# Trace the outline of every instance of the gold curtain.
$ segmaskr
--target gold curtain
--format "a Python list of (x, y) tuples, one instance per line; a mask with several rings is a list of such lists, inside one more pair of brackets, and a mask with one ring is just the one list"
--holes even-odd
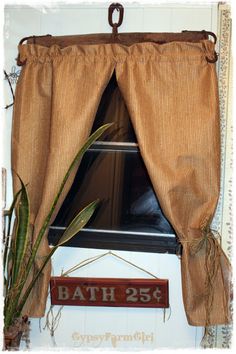
[[(218, 92), (215, 65), (206, 61), (206, 57), (214, 58), (214, 44), (208, 40), (201, 40), (196, 43), (186, 42), (172, 42), (164, 44), (148, 43), (138, 43), (127, 46), (113, 43), (86, 45), (71, 45), (64, 48), (54, 45), (48, 47), (36, 44), (19, 45), (20, 60), (25, 63), (17, 86), (12, 139), (12, 167), (28, 185), (32, 214), (30, 219), (35, 235), (40, 228), (64, 174), (73, 157), (89, 135), (101, 96), (115, 69), (118, 84), (128, 108), (145, 164), (164, 213), (173, 226), (183, 246), (183, 254), (181, 259), (183, 300), (189, 324), (203, 326), (213, 324), (224, 324), (229, 322), (230, 272), (230, 265), (210, 227), (219, 195), (220, 157)], [(26, 308), (30, 316), (40, 317), (44, 315), (50, 269), (47, 269), (34, 290)], [(37, 262), (48, 253), (48, 243), (45, 235)], [(73, 180), (73, 175), (64, 191), (62, 202)], [(14, 190), (18, 188), (16, 179), (14, 181)]]

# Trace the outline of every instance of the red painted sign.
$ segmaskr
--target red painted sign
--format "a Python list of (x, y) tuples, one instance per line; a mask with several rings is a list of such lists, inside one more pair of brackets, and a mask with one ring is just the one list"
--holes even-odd
[(62, 277), (61, 277), (52, 277), (50, 281), (51, 303), (53, 305), (91, 306), (127, 307), (165, 308), (169, 308), (168, 280), (158, 279), (143, 279), (95, 278)]

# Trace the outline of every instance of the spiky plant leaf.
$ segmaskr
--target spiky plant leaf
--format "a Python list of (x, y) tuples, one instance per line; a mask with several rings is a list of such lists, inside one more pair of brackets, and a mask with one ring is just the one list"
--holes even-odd
[(27, 191), (22, 179), (18, 176), (20, 180), (21, 186), (21, 191), (19, 203), (17, 207), (17, 224), (16, 233), (14, 241), (14, 258), (12, 274), (12, 284), (14, 285), (19, 278), (19, 273), (22, 266), (23, 260), (24, 259), (28, 244), (28, 237), (29, 215), (29, 200)]
[(3, 264), (4, 274), (7, 268), (7, 264), (9, 263), (9, 253), (12, 253), (11, 244), (11, 236), (10, 238), (11, 230), (11, 223), (14, 209), (16, 204), (18, 200), (18, 198), (22, 191), (22, 189), (20, 189), (15, 195), (12, 203), (8, 211), (7, 216), (7, 222), (8, 224), (7, 231), (4, 242), (4, 247)]
[(53, 247), (49, 254), (48, 254), (39, 270), (32, 280), (22, 298), (20, 303), (17, 308), (18, 313), (20, 314), (27, 299), (37, 280), (50, 259), (59, 246), (61, 246), (65, 243), (67, 242), (79, 232), (87, 223), (93, 214), (98, 204), (99, 200), (96, 200), (88, 205), (77, 214), (77, 215), (72, 221), (69, 225), (64, 232), (57, 245)]
[(97, 200), (91, 203), (79, 212), (69, 225), (65, 230), (57, 245), (57, 247), (62, 245), (68, 241), (82, 229), (87, 223), (93, 214), (97, 206), (99, 201)]

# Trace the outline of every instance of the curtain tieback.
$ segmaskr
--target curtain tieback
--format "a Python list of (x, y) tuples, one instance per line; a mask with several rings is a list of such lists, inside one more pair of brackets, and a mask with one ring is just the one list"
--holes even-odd
[(221, 237), (218, 231), (212, 229), (211, 230), (209, 225), (202, 227), (201, 233), (201, 237), (198, 237), (194, 239), (183, 241), (184, 244), (185, 242), (190, 244), (190, 254), (192, 255), (196, 255), (199, 251), (205, 247), (208, 252), (212, 252), (210, 251), (213, 250), (217, 251), (220, 246), (218, 239), (219, 239), (221, 244)]
[[(209, 224), (205, 225), (201, 229), (202, 236), (194, 239), (188, 240), (182, 240), (180, 241), (182, 244), (189, 243), (190, 256), (196, 256), (201, 250), (205, 249), (205, 270), (206, 274), (205, 287), (205, 298), (206, 320), (206, 327), (210, 325), (210, 314), (212, 309), (214, 294), (214, 290), (213, 286), (220, 266), (221, 248), (221, 236), (217, 231), (210, 228)], [(227, 304), (225, 302), (224, 310), (226, 315), (226, 308)], [(220, 242), (217, 242), (219, 238)]]

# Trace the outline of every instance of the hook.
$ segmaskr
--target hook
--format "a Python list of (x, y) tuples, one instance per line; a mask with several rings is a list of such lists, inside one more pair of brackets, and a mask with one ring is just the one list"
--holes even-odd
[(214, 44), (218, 43), (217, 42), (217, 35), (216, 37), (215, 33), (208, 31), (202, 30), (202, 32), (206, 34), (208, 36), (212, 36), (214, 40)]
[[(108, 21), (110, 25), (112, 28), (112, 33), (114, 36), (118, 34), (118, 29), (119, 25), (120, 27), (123, 21), (124, 11), (124, 7), (119, 3), (113, 3), (109, 6), (108, 15)], [(119, 19), (117, 23), (114, 23), (112, 19), (114, 10), (117, 10), (119, 13)]]
[[(181, 32), (192, 32), (194, 33), (201, 32), (205, 35), (206, 39), (210, 36), (213, 37), (214, 43), (215, 45), (217, 42), (217, 35), (216, 37), (215, 33), (208, 31), (203, 30), (201, 31), (192, 31), (184, 30)], [(214, 54), (214, 58), (212, 59), (211, 59), (206, 56), (205, 59), (206, 57), (207, 62), (211, 63), (215, 63), (218, 59), (218, 55), (215, 50)]]
[[(218, 43), (217, 42), (217, 35), (216, 37), (215, 33), (208, 31), (203, 30), (202, 32), (207, 34), (208, 36), (212, 36), (214, 40), (214, 44)], [(218, 53), (217, 55), (216, 51), (214, 51), (214, 57), (215, 58), (211, 59), (206, 56), (206, 58), (207, 62), (211, 63), (215, 63), (218, 59)]]
[(207, 61), (207, 62), (211, 63), (215, 63), (218, 59), (218, 53), (217, 55), (216, 51), (214, 51), (214, 58), (212, 59), (208, 58), (207, 56), (205, 57)]
[[(46, 35), (36, 36), (34, 35), (22, 38), (19, 43), (18, 46), (22, 45), (24, 41), (28, 40), (29, 39), (33, 38), (33, 44), (36, 44), (36, 38), (47, 37), (47, 36), (52, 37), (52, 35), (48, 34)], [(25, 65), (26, 61), (26, 58), (23, 62), (20, 60), (20, 56), (19, 53), (16, 59), (17, 63), (18, 66), (22, 66)]]

